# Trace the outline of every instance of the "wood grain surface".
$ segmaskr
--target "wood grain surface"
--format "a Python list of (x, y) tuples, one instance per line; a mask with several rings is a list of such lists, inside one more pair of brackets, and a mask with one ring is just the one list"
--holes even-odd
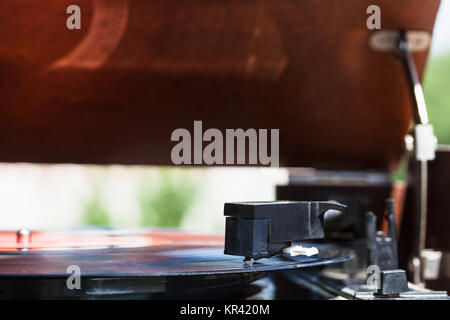
[[(401, 65), (392, 54), (372, 52), (367, 44), (371, 31), (366, 28), (366, 8), (373, 3), (381, 7), (383, 29), (432, 30), (439, 2), (435, 0), (286, 0), (280, 1), (258, 0), (76, 0), (24, 0), (18, 1), (0, 0), (0, 161), (12, 162), (73, 163), (110, 163), (171, 165), (170, 152), (175, 143), (170, 141), (171, 132), (178, 127), (193, 130), (193, 120), (202, 120), (204, 128), (280, 128), (280, 166), (309, 166), (342, 169), (390, 169), (396, 166), (411, 119), (410, 102)], [(66, 7), (76, 2), (82, 10), (82, 30), (68, 30)], [(422, 76), (427, 56), (426, 52), (413, 55)]]

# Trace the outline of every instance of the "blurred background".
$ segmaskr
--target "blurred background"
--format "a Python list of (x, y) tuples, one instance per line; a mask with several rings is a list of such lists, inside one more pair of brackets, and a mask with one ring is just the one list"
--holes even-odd
[[(288, 177), (287, 170), (272, 168), (192, 168), (129, 166), (36, 165), (28, 164), (0, 164), (0, 229), (17, 229), (21, 228), (42, 229), (65, 229), (88, 226), (107, 227), (176, 227), (195, 232), (221, 233), (224, 229), (223, 206), (225, 202), (275, 199), (275, 185), (287, 183)], [(424, 80), (424, 87), (431, 120), (440, 144), (450, 144), (450, 1), (442, 1), (436, 24), (431, 54)]]

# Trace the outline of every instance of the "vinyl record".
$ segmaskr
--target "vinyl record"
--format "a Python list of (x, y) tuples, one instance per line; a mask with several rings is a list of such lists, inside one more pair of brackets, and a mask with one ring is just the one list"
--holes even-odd
[[(351, 253), (329, 246), (319, 246), (319, 254), (311, 257), (302, 256), (292, 257), (283, 255), (253, 262), (244, 262), (242, 257), (223, 254), (223, 237), (217, 236), (195, 235), (173, 231), (158, 231), (129, 233), (113, 231), (99, 231), (60, 233), (48, 233), (34, 232), (30, 234), (26, 232), (0, 232), (0, 297), (80, 298), (93, 298), (134, 297), (156, 298), (209, 296), (222, 295), (225, 291), (234, 296), (249, 283), (264, 276), (269, 271), (283, 270), (316, 266), (344, 261), (351, 258)], [(70, 276), (79, 271), (81, 278), (80, 288), (70, 289), (67, 283)]]

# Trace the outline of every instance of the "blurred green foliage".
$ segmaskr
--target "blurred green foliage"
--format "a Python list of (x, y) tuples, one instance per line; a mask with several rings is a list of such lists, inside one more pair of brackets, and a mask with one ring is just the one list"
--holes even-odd
[(90, 226), (99, 226), (103, 227), (110, 226), (111, 223), (108, 211), (104, 206), (101, 199), (98, 189), (96, 189), (89, 200), (86, 204), (83, 211), (82, 218), (82, 224)]
[[(152, 172), (150, 175), (142, 173), (138, 194), (138, 201), (141, 211), (140, 226), (163, 227), (179, 227), (185, 214), (194, 201), (197, 190), (197, 186), (189, 176), (188, 178), (188, 172), (177, 169), (160, 168)], [(111, 216), (104, 204), (101, 195), (101, 182), (105, 177), (105, 173), (102, 169), (98, 169), (92, 183), (96, 186), (91, 196), (85, 205), (82, 215), (82, 226), (110, 227), (112, 225)]]
[(438, 138), (439, 144), (450, 144), (450, 55), (442, 56), (433, 57), (429, 60), (426, 71), (424, 81), (424, 92), (429, 112), (430, 123), (434, 126), (435, 133)]
[(179, 227), (185, 214), (193, 202), (196, 192), (196, 188), (195, 184), (177, 170), (161, 169), (159, 172), (159, 182), (156, 188), (152, 188), (150, 184), (146, 183), (141, 184), (139, 200), (142, 214), (141, 219), (141, 226), (172, 227)]

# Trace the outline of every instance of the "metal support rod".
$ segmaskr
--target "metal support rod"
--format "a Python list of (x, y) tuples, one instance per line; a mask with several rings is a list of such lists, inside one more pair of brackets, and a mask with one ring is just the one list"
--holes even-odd
[(417, 72), (415, 65), (407, 39), (405, 31), (400, 33), (400, 34), (397, 52), (398, 57), (400, 58), (403, 64), (407, 77), (413, 109), (415, 122), (417, 124), (428, 124), (429, 120), (423, 91)]
[[(410, 261), (410, 265), (412, 273), (412, 282), (418, 284), (422, 282), (422, 273), (421, 252), (425, 249), (426, 241), (427, 200), (428, 174), (428, 162), (423, 160), (415, 160), (416, 169), (416, 209), (415, 226), (416, 234), (414, 246), (414, 254)], [(407, 78), (413, 108), (415, 124), (427, 125), (429, 122), (427, 110), (422, 87), (417, 72), (416, 68), (407, 39), (405, 32), (402, 32), (399, 38), (397, 54), (403, 65)], [(417, 141), (417, 136), (415, 140)]]

